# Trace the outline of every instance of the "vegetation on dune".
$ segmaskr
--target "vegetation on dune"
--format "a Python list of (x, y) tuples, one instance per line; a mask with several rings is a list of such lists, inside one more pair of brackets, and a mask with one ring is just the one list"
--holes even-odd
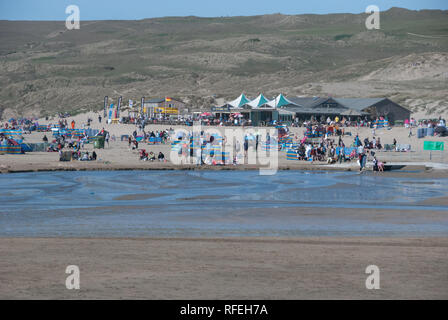
[[(442, 87), (448, 77), (444, 57), (448, 50), (448, 22), (446, 11), (435, 10), (413, 11), (394, 8), (381, 14), (381, 29), (368, 31), (364, 24), (367, 14), (296, 15), (290, 16), (278, 14), (249, 17), (222, 17), (216, 18), (172, 17), (131, 21), (89, 21), (81, 23), (81, 30), (67, 31), (64, 22), (44, 22), (0, 21), (2, 40), (0, 44), (0, 107), (4, 115), (15, 113), (30, 114), (49, 114), (62, 110), (74, 112), (91, 108), (101, 108), (103, 96), (123, 95), (124, 99), (138, 99), (142, 96), (157, 97), (173, 94), (206, 104), (210, 103), (209, 99), (197, 98), (217, 96), (232, 97), (243, 91), (254, 96), (263, 88), (269, 93), (284, 92), (291, 94), (333, 94), (325, 83), (349, 83), (360, 85), (360, 90), (345, 91), (357, 95), (371, 96), (377, 94), (395, 96), (404, 101), (420, 96), (446, 98), (447, 93), (428, 94), (429, 89)], [(416, 66), (414, 53), (425, 57), (426, 64)], [(398, 74), (390, 85), (388, 69)], [(359, 80), (376, 82), (371, 85), (361, 86)], [(429, 70), (432, 64), (439, 70), (438, 74)]]

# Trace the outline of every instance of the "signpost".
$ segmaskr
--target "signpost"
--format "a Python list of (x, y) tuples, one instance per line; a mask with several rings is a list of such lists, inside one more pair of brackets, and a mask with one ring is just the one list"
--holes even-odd
[(423, 149), (426, 151), (430, 151), (430, 160), (432, 160), (432, 151), (441, 151), (442, 156), (443, 155), (444, 147), (444, 142), (438, 141), (424, 141), (424, 144)]
[(444, 142), (436, 141), (424, 141), (424, 150), (435, 151), (443, 151), (444, 149)]
[(179, 111), (178, 108), (166, 107), (156, 107), (154, 111), (156, 112), (154, 113), (165, 114), (178, 114)]

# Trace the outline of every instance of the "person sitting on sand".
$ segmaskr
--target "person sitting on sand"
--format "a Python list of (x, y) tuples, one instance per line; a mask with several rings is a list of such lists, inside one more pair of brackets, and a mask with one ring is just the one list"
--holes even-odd
[(364, 144), (365, 148), (369, 148), (370, 144), (369, 139), (367, 138), (364, 139)]
[(148, 160), (152, 161), (156, 160), (156, 159), (155, 155), (153, 151), (150, 151), (149, 153)]
[(97, 155), (95, 151), (93, 151), (91, 158), (91, 160), (96, 161), (97, 159)]
[(43, 140), (43, 142), (48, 143), (48, 139), (46, 135), (44, 135)]
[(145, 149), (141, 149), (143, 150), (140, 150), (140, 160), (147, 161), (148, 159), (148, 154)]
[(84, 153), (80, 160), (81, 161), (88, 161), (90, 160), (89, 156), (89, 152), (85, 152), (87, 153)]
[(159, 152), (158, 159), (159, 161), (163, 162), (165, 158), (164, 154), (161, 152)]
[(379, 137), (378, 137), (376, 145), (378, 150), (381, 150), (382, 148), (381, 141)]

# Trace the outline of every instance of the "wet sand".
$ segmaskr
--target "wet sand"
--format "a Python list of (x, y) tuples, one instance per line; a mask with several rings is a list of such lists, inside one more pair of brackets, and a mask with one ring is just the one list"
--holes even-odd
[[(75, 161), (63, 163), (56, 160), (57, 154), (51, 153), (37, 153), (33, 153), (35, 161), (28, 162), (18, 158), (12, 159), (18, 155), (2, 155), (3, 164), (0, 164), (0, 174), (28, 172), (74, 171), (122, 171), (145, 170), (204, 170), (208, 171), (225, 170), (260, 170), (260, 168), (266, 168), (266, 166), (242, 164), (238, 165), (220, 165), (216, 166), (206, 165), (201, 166), (184, 164), (180, 165), (175, 165), (171, 163), (153, 162), (146, 162), (140, 161), (136, 163), (128, 162), (116, 163), (112, 163), (105, 161), (87, 162)], [(386, 177), (392, 177), (405, 178), (407, 177), (429, 179), (448, 178), (448, 170), (430, 168), (423, 166), (404, 166), (399, 170), (381, 172), (363, 171), (362, 174), (379, 175)], [(352, 171), (359, 172), (359, 166), (354, 162), (347, 166), (338, 166), (319, 163), (291, 162), (285, 163), (280, 162), (277, 169), (278, 171), (290, 170), (323, 171)], [(49, 161), (45, 159), (49, 155), (55, 156)], [(37, 158), (42, 154), (45, 156)]]
[(142, 200), (156, 198), (164, 196), (168, 194), (129, 194), (131, 195), (126, 195), (115, 197), (114, 200), (128, 201), (131, 200)]
[(448, 196), (443, 196), (445, 197), (438, 197), (427, 199), (419, 203), (421, 205), (441, 206), (448, 206)]
[[(290, 239), (268, 238), (184, 239), (121, 239), (1, 238), (0, 243), (0, 284), (0, 299), (239, 299), (448, 299), (448, 238), (402, 239), (378, 238), (300, 238)], [(76, 265), (80, 268), (81, 290), (67, 290), (65, 286), (65, 270), (68, 265)], [(366, 266), (373, 264), (380, 268), (380, 290), (366, 290)]]

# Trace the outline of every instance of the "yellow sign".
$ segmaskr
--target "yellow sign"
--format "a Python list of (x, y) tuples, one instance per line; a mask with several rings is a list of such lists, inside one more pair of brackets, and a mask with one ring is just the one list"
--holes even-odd
[(156, 107), (154, 111), (155, 113), (168, 114), (178, 114), (178, 110), (177, 108), (161, 107)]

